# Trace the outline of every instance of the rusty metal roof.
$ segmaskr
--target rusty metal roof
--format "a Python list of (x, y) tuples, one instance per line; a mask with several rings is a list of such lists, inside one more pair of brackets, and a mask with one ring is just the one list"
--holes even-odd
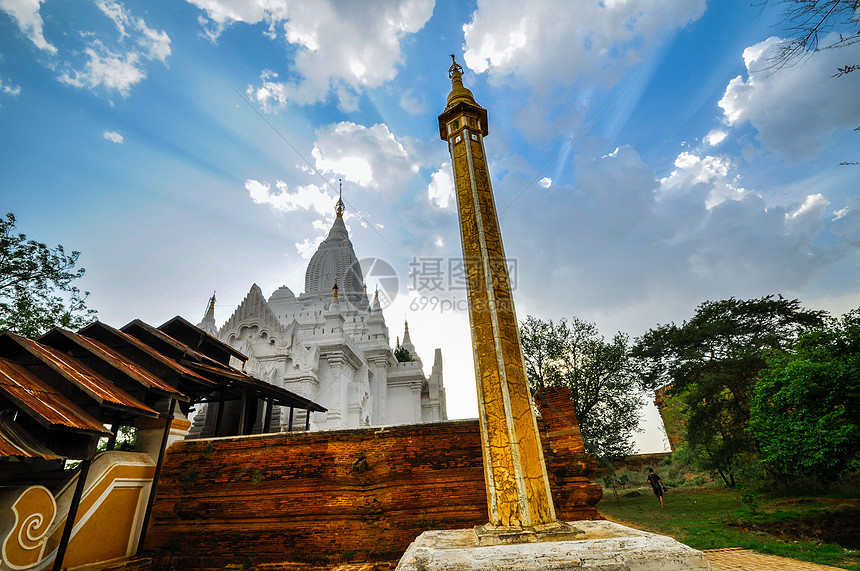
[(137, 363), (97, 340), (73, 333), (58, 326), (38, 339), (45, 344), (50, 344), (50, 335), (60, 335), (123, 373), (147, 388), (155, 389), (179, 400), (187, 401), (188, 397), (183, 394), (171, 385)]
[(79, 431), (106, 435), (110, 434), (101, 423), (76, 405), (70, 400), (22, 366), (6, 359), (0, 358), (0, 391), (11, 400), (29, 416), (47, 428), (66, 428)]
[(138, 413), (147, 416), (158, 416), (157, 412), (139, 401), (115, 385), (111, 381), (100, 375), (81, 362), (53, 348), (7, 331), (0, 335), (8, 336), (40, 361), (75, 385), (100, 404), (128, 409), (133, 409)]
[(100, 333), (110, 336), (126, 345), (130, 345), (172, 370), (180, 377), (206, 386), (214, 386), (214, 382), (202, 376), (172, 359), (164, 355), (140, 340), (124, 332), (109, 326), (101, 322), (94, 322), (78, 332), (79, 335), (98, 340), (106, 344)]
[(16, 423), (6, 414), (0, 413), (0, 457), (7, 457), (12, 456), (30, 458), (41, 458), (49, 460), (54, 460), (63, 458), (47, 448), (30, 435)]
[(227, 371), (220, 367), (216, 368), (208, 365), (184, 361), (188, 366), (233, 382), (231, 387), (246, 388), (261, 398), (271, 399), (276, 404), (326, 413), (327, 409), (312, 401), (288, 390), (250, 376), (233, 368)]
[[(180, 316), (176, 316), (158, 327), (157, 329), (188, 345), (201, 350), (204, 345), (208, 345), (216, 350), (229, 356), (232, 356), (243, 362), (247, 361), (248, 357), (242, 353), (196, 326), (192, 324)], [(189, 342), (193, 339), (193, 343)]]
[(172, 337), (166, 333), (138, 319), (136, 319), (124, 326), (121, 330), (145, 342), (144, 338), (154, 339), (164, 344), (181, 353), (183, 358), (189, 357), (198, 363), (207, 364), (217, 367), (229, 367), (200, 352), (186, 344)]

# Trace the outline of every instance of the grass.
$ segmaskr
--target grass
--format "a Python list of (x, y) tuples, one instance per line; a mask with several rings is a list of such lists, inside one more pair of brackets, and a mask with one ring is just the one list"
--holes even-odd
[(785, 540), (760, 530), (793, 522), (802, 522), (821, 515), (834, 505), (826, 500), (816, 501), (786, 502), (786, 498), (756, 498), (757, 507), (754, 513), (743, 503), (739, 492), (720, 489), (671, 489), (664, 495), (665, 509), (661, 510), (657, 499), (649, 488), (640, 491), (640, 496), (625, 497), (629, 490), (619, 491), (621, 501), (617, 501), (611, 490), (606, 490), (604, 498), (598, 507), (607, 519), (640, 529), (670, 536), (697, 549), (711, 549), (727, 547), (742, 547), (761, 553), (777, 555), (795, 559), (860, 571), (860, 551), (849, 550), (837, 545), (802, 539)]

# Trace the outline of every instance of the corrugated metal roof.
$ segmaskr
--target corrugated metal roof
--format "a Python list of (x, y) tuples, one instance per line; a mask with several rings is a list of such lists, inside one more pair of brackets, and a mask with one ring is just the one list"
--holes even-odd
[(325, 412), (327, 409), (316, 403), (291, 391), (252, 377), (234, 369), (227, 371), (222, 368), (185, 361), (188, 366), (204, 372), (235, 382), (235, 386), (248, 388), (258, 396), (275, 400), (277, 404), (321, 412)]
[(183, 342), (182, 336), (199, 336), (201, 343), (208, 343), (218, 350), (235, 357), (239, 360), (243, 362), (247, 361), (248, 357), (239, 351), (196, 326), (195, 326), (180, 316), (176, 316), (158, 327), (157, 329)]
[(99, 341), (60, 328), (56, 328), (41, 337), (40, 341), (52, 334), (61, 335), (70, 341), (106, 362), (126, 375), (148, 388), (153, 388), (168, 394), (172, 397), (187, 401), (188, 397), (184, 395), (174, 387), (135, 362)]
[(142, 338), (148, 336), (157, 340), (169, 346), (175, 350), (182, 353), (183, 357), (189, 357), (199, 363), (207, 364), (218, 367), (227, 367), (214, 359), (202, 353), (182, 342), (138, 319), (136, 319), (124, 326), (121, 330), (145, 342)]
[(7, 331), (2, 334), (10, 337), (49, 367), (71, 382), (101, 404), (108, 404), (137, 410), (148, 416), (158, 416), (157, 412), (139, 401), (79, 361), (53, 348)]
[(19, 426), (7, 415), (0, 413), (0, 457), (7, 457), (11, 456), (29, 458), (41, 458), (49, 460), (54, 460), (63, 458), (64, 457), (56, 454), (40, 443)]
[(0, 390), (27, 414), (44, 426), (51, 428), (63, 427), (91, 433), (110, 434), (98, 421), (53, 388), (19, 364), (0, 357)]
[(188, 380), (194, 381), (207, 386), (215, 385), (215, 383), (173, 360), (154, 349), (145, 343), (130, 335), (107, 325), (101, 322), (96, 322), (86, 327), (77, 333), (81, 335), (99, 340), (96, 331), (99, 330), (106, 333), (143, 352), (172, 370), (178, 375)]

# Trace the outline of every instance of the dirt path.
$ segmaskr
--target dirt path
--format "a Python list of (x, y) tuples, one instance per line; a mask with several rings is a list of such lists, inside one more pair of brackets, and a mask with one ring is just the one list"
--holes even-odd
[(771, 555), (765, 555), (741, 548), (724, 548), (703, 551), (711, 564), (713, 571), (771, 571), (775, 570), (786, 571), (821, 571), (839, 569), (839, 568), (812, 563)]

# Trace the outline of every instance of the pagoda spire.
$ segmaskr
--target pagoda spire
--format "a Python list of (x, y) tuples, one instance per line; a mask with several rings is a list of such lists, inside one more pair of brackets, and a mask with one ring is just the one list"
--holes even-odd
[(414, 345), (412, 344), (407, 321), (404, 321), (404, 332), (403, 341), (402, 345), (405, 346), (412, 351), (414, 351)]
[(214, 314), (216, 298), (214, 291), (213, 294), (210, 298), (207, 307), (207, 309), (201, 322), (197, 326), (213, 336), (217, 331)]
[(339, 198), (336, 204), (336, 214), (337, 218), (342, 218), (343, 213), (345, 209), (345, 206), (342, 197), (342, 179), (339, 179)]

